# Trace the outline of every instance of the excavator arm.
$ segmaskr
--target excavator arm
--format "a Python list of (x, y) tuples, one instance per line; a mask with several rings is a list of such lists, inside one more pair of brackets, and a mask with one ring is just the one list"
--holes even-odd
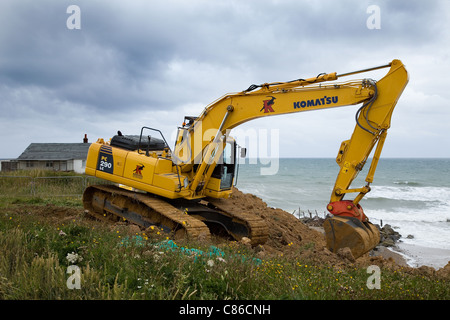
[[(333, 214), (333, 218), (326, 221), (325, 228), (328, 245), (333, 252), (348, 245), (356, 258), (376, 246), (379, 241), (379, 232), (368, 220), (359, 204), (364, 195), (369, 192), (375, 171), (391, 121), (392, 112), (408, 81), (407, 71), (400, 60), (394, 60), (386, 65), (340, 75), (333, 73), (320, 75), (314, 78), (304, 79), (281, 83), (268, 83), (257, 86), (253, 85), (244, 92), (225, 95), (205, 108), (199, 117), (180, 130), (173, 156), (179, 160), (183, 172), (196, 171), (188, 187), (192, 197), (204, 195), (214, 167), (219, 159), (230, 130), (245, 122), (262, 117), (362, 104), (356, 113), (356, 123), (351, 139), (342, 142), (336, 160), (340, 168), (327, 209)], [(373, 70), (390, 67), (388, 73), (377, 82), (371, 79), (338, 83), (332, 82), (339, 78)], [(367, 184), (359, 188), (349, 188), (352, 182), (363, 168), (375, 146), (375, 150), (366, 180)], [(344, 200), (344, 196), (351, 193), (358, 193), (353, 200)]]
[[(224, 137), (229, 136), (230, 130), (245, 122), (258, 118), (270, 116), (362, 104), (357, 112), (355, 129), (350, 139), (342, 142), (336, 161), (341, 166), (331, 198), (331, 202), (342, 200), (345, 194), (355, 190), (348, 187), (362, 169), (374, 146), (378, 145), (367, 180), (371, 184), (378, 159), (389, 127), (393, 109), (408, 81), (408, 76), (404, 65), (398, 60), (394, 60), (385, 66), (358, 71), (362, 72), (390, 66), (389, 72), (378, 82), (368, 79), (339, 83), (330, 82), (342, 77), (355, 74), (356, 72), (340, 75), (335, 73), (323, 74), (313, 78), (282, 83), (265, 84), (248, 88), (260, 87), (260, 89), (225, 95), (205, 108), (203, 112), (189, 124), (180, 128), (173, 156), (181, 166), (183, 172), (189, 172), (197, 164), (194, 178), (189, 187), (193, 193), (201, 193), (204, 189), (198, 190), (198, 185), (208, 179), (207, 168), (214, 164), (214, 156), (218, 158), (217, 150), (224, 144)], [(366, 187), (356, 190), (363, 194), (367, 192)], [(354, 203), (357, 204), (361, 198), (361, 194)]]

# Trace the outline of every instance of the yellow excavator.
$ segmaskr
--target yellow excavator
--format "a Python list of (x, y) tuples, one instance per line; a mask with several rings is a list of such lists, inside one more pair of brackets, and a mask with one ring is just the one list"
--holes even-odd
[[(266, 223), (259, 215), (231, 212), (221, 205), (225, 199), (231, 196), (236, 167), (237, 144), (230, 136), (230, 130), (247, 121), (263, 117), (361, 104), (356, 113), (356, 124), (351, 138), (341, 143), (336, 161), (340, 167), (327, 209), (331, 213), (324, 223), (325, 235), (329, 249), (333, 252), (348, 246), (356, 258), (374, 248), (380, 241), (379, 229), (370, 222), (359, 203), (370, 188), (391, 120), (392, 112), (408, 81), (408, 74), (401, 60), (395, 60), (385, 65), (342, 74), (332, 73), (320, 74), (315, 77), (290, 81), (252, 85), (242, 92), (227, 94), (207, 106), (198, 117), (186, 116), (183, 123), (178, 129), (175, 145), (172, 151), (160, 130), (144, 126), (139, 135), (123, 135), (120, 131), (107, 142), (101, 138), (91, 145), (86, 160), (86, 173), (113, 183), (88, 186), (83, 195), (84, 207), (97, 219), (125, 219), (145, 229), (156, 227), (174, 237), (209, 237), (213, 233), (239, 240), (243, 237), (251, 239), (251, 245), (263, 244), (267, 240), (269, 231)], [(378, 81), (367, 78), (338, 83), (334, 81), (339, 78), (388, 67), (388, 73)], [(363, 168), (375, 148), (366, 179), (367, 184), (359, 188), (349, 188), (352, 182)], [(351, 193), (356, 194), (353, 200), (344, 200), (344, 196)]]

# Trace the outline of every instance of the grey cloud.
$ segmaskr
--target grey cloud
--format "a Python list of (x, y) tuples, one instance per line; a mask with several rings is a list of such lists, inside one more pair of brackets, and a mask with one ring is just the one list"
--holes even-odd
[[(19, 110), (23, 119), (39, 115), (49, 118), (57, 112), (68, 113), (68, 120), (91, 126), (90, 117), (106, 113), (120, 119), (121, 114), (138, 114), (142, 111), (180, 110), (183, 105), (205, 105), (228, 92), (243, 90), (253, 83), (291, 80), (296, 78), (313, 76), (320, 72), (344, 72), (388, 62), (393, 58), (405, 58), (405, 63), (424, 63), (418, 71), (426, 70), (424, 60), (439, 49), (438, 61), (443, 55), (445, 44), (442, 39), (448, 39), (446, 24), (448, 6), (445, 1), (334, 1), (330, 0), (312, 1), (285, 0), (213, 1), (190, 0), (150, 1), (34, 0), (1, 0), (0, 6), (0, 109), (5, 110)], [(66, 25), (66, 7), (75, 3), (81, 7), (81, 30), (67, 30)], [(381, 13), (381, 30), (368, 30), (365, 23), (369, 15), (366, 10), (370, 4), (380, 5)], [(12, 119), (17, 120), (16, 114), (5, 112)], [(85, 116), (76, 114), (78, 110), (87, 111)], [(444, 94), (444, 86), (436, 94)]]

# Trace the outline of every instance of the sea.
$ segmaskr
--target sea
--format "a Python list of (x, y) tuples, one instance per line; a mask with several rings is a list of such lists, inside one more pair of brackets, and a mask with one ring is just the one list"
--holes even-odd
[[(371, 190), (360, 203), (372, 223), (380, 225), (388, 224), (403, 236), (399, 241), (410, 248), (412, 244), (426, 251), (436, 249), (447, 257), (441, 257), (440, 264), (446, 264), (450, 259), (450, 158), (430, 159), (417, 159), (381, 158), (378, 164)], [(335, 159), (329, 158), (281, 158), (260, 160), (254, 159), (241, 159), (236, 179), (236, 187), (243, 192), (257, 195), (271, 207), (280, 208), (297, 216), (317, 215), (323, 218), (327, 213), (326, 209), (339, 169)], [(362, 187), (366, 184), (365, 180), (371, 159), (369, 159), (364, 168), (352, 184), (352, 188)], [(354, 199), (348, 196), (344, 199)], [(349, 195), (355, 197), (356, 193)]]

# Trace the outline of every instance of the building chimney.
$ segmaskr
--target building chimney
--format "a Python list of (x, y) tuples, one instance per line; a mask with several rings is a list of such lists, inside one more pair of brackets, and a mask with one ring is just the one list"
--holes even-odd
[(88, 143), (88, 140), (87, 135), (86, 133), (83, 139), (83, 143)]

